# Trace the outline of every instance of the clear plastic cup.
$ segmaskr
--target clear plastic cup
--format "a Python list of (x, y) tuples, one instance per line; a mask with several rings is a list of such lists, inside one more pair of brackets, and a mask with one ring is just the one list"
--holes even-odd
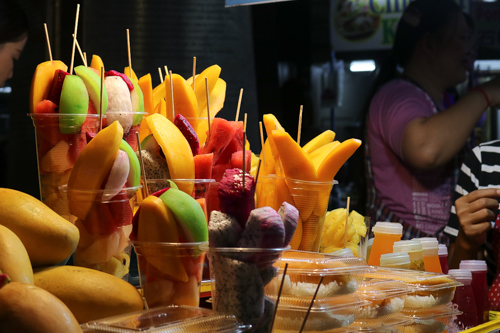
[(422, 255), (422, 247), (421, 243), (417, 240), (405, 240), (399, 241), (394, 243), (393, 248), (393, 252), (396, 253), (400, 252), (407, 253), (410, 257), (411, 262), (410, 269), (422, 271), (425, 271), (425, 266)]
[(207, 199), (209, 183), (215, 183), (215, 179), (147, 179), (147, 185), (149, 193), (151, 194), (157, 191), (165, 188), (170, 187), (169, 180), (174, 182), (177, 185), (183, 188), (188, 187), (193, 187), (193, 192), (189, 194), (196, 199)]
[(132, 242), (137, 256), (141, 288), (143, 289), (143, 294), (149, 308), (172, 305), (179, 305), (199, 306), (200, 294), (200, 288), (202, 277), (203, 265), (205, 258), (205, 251), (200, 248), (201, 243), (172, 243), (150, 242)]
[(438, 254), (439, 244), (437, 238), (425, 237), (423, 238), (416, 238), (422, 245), (422, 255), (425, 265), (426, 271), (431, 272), (438, 273), (442, 273), (441, 265)]
[(448, 262), (448, 250), (446, 245), (444, 244), (439, 244), (438, 254), (442, 270), (444, 274), (448, 274), (449, 267)]
[(377, 222), (372, 230), (375, 236), (371, 251), (370, 252), (370, 256), (368, 260), (368, 264), (377, 266), (380, 265), (380, 257), (382, 254), (393, 253), (393, 244), (398, 241), (401, 240), (403, 228), (401, 224), (397, 223), (385, 222)]
[(489, 321), (489, 310), (490, 310), (488, 298), (487, 270), (486, 261), (482, 260), (462, 260), (460, 263), (459, 268), (462, 269), (470, 270), (472, 274), (472, 289), (473, 287), (476, 303), (476, 307), (478, 311), (478, 316), (479, 324)]
[(407, 253), (402, 252), (398, 253), (394, 253), (382, 254), (380, 258), (380, 266), (385, 267), (389, 267), (403, 269), (410, 269), (411, 262), (410, 257)]
[[(108, 273), (127, 280), (130, 262), (130, 245), (129, 236), (132, 230), (132, 208), (135, 204), (135, 194), (141, 186), (125, 188), (111, 198), (102, 190), (93, 191), (72, 189), (65, 186), (63, 191), (67, 191), (70, 213), (78, 218), (75, 223), (80, 232), (80, 239), (74, 254), (74, 264)], [(83, 208), (88, 206), (88, 210)]]
[(265, 296), (264, 287), (275, 277), (279, 270), (281, 256), (287, 248), (214, 248), (205, 243), (200, 248), (206, 251), (209, 259), (212, 287), (212, 306), (213, 310), (234, 315), (240, 321), (247, 325), (252, 325), (252, 332), (268, 332), (274, 310), (275, 302), (270, 298)]
[(273, 208), (278, 211), (279, 207), (276, 207), (275, 198), (275, 189), (276, 175), (267, 175), (263, 176), (259, 175), (256, 185), (256, 198), (255, 207), (258, 208), (268, 206)]
[[(87, 143), (87, 133), (97, 133), (99, 130), (99, 115), (93, 114), (71, 114), (49, 113), (30, 113), (35, 129), (36, 146), (38, 166), (40, 197), (41, 201), (61, 216), (74, 223), (76, 218), (70, 216), (67, 198), (67, 194), (61, 187), (67, 184), (70, 173), (78, 156)], [(83, 120), (83, 125), (75, 125), (82, 122)]]

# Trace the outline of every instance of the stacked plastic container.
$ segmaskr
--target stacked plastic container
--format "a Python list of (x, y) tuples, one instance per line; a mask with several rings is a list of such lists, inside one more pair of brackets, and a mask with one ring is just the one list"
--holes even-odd
[(453, 308), (450, 302), (453, 300), (456, 288), (462, 284), (449, 275), (411, 270), (405, 270), (381, 267), (374, 271), (368, 272), (367, 276), (377, 279), (388, 280), (394, 280), (406, 285), (408, 292), (402, 295), (404, 302), (404, 306), (400, 313), (413, 322), (399, 326), (399, 331), (410, 332), (422, 332), (437, 333), (444, 332), (447, 328), (450, 321), (454, 316), (461, 314), (461, 312)]
[[(282, 280), (283, 284), (273, 328), (273, 332), (299, 332), (303, 323), (312, 299), (322, 278), (323, 278), (307, 319), (303, 332), (322, 331), (329, 331), (346, 327), (353, 323), (359, 315), (361, 306), (367, 304), (356, 293), (359, 283), (370, 268), (363, 259), (351, 256), (346, 257), (334, 256), (326, 254), (297, 251), (288, 251), (283, 254), (278, 275), (265, 287), (265, 295), (273, 300), (277, 299)], [(288, 264), (286, 274), (283, 281), (284, 267)]]

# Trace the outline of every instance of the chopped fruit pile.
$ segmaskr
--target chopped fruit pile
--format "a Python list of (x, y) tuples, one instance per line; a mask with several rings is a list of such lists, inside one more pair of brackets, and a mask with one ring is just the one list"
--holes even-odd
[[(326, 253), (334, 252), (344, 248), (344, 236), (346, 232), (346, 208), (339, 208), (332, 211), (327, 212), (323, 226), (320, 251)], [(347, 239), (347, 248), (350, 248), (355, 256), (358, 256), (359, 252), (359, 245), (361, 238), (366, 236), (367, 230), (365, 223), (364, 217), (356, 211), (350, 211), (348, 219), (346, 241)]]
[(129, 256), (126, 252), (129, 242), (129, 235), (132, 230), (132, 210), (130, 200), (134, 195), (140, 182), (140, 168), (139, 161), (135, 153), (128, 143), (123, 138), (123, 130), (119, 122), (115, 121), (96, 135), (82, 151), (77, 159), (68, 181), (68, 197), (70, 213), (78, 218), (74, 224), (80, 229), (80, 240), (74, 255), (75, 265), (96, 269), (121, 277), (128, 273), (129, 261)]
[(163, 246), (159, 243), (203, 242), (208, 240), (208, 231), (205, 213), (199, 203), (189, 195), (178, 189), (174, 182), (170, 180), (169, 187), (154, 193), (145, 199), (134, 216), (134, 228), (131, 237), (135, 242), (135, 248), (138, 258), (144, 295), (150, 307), (165, 305), (184, 305), (199, 306), (199, 287), (202, 277), (203, 265), (205, 256), (199, 252), (198, 245)]

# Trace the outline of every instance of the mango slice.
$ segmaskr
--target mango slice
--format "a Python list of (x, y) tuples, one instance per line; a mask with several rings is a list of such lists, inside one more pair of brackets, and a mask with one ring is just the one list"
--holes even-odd
[(323, 161), (318, 169), (318, 181), (332, 181), (339, 170), (346, 161), (351, 157), (361, 144), (361, 140), (352, 138), (344, 141), (339, 145), (332, 151), (327, 156)]
[[(160, 114), (154, 114), (147, 117), (146, 118), (148, 126), (152, 132), (155, 139), (160, 146), (165, 156), (168, 166), (170, 174), (172, 179), (194, 179), (195, 176), (194, 163), (192, 152), (188, 142), (178, 128), (169, 120)], [(179, 189), (191, 195), (193, 191), (194, 184), (190, 182), (185, 182), (179, 185)]]
[(49, 91), (51, 87), (55, 71), (58, 69), (65, 71), (67, 71), (68, 67), (62, 61), (56, 60), (54, 61), (48, 61), (40, 63), (36, 68), (32, 79), (30, 91), (30, 112), (34, 113), (37, 103), (47, 98)]
[(305, 145), (303, 146), (303, 150), (307, 153), (309, 154), (313, 152), (313, 151), (326, 144), (333, 141), (335, 137), (335, 132), (334, 132), (330, 130), (326, 130), (311, 140)]
[[(123, 136), (123, 129), (119, 122), (115, 121), (114, 123), (102, 130), (84, 147), (76, 161), (68, 181), (68, 196), (70, 212), (79, 218), (85, 220), (90, 209), (97, 194), (94, 190), (99, 190), (104, 180), (108, 175), (118, 152)], [(73, 193), (72, 189), (77, 190), (82, 192)]]
[(189, 120), (193, 128), (197, 128), (198, 120), (198, 103), (195, 94), (184, 78), (177, 74), (172, 74), (173, 97), (174, 101), (174, 110), (172, 110), (172, 96), (171, 91), (170, 76), (166, 76), (164, 83), (166, 94), (166, 114), (168, 119), (173, 122), (175, 114), (180, 114)]
[[(208, 84), (209, 96), (210, 96), (217, 82), (220, 75), (221, 69), (218, 65), (212, 65), (204, 70), (203, 72), (196, 76), (194, 80), (195, 88), (195, 92), (198, 105), (198, 116), (202, 110), (206, 109), (207, 102), (206, 95), (206, 87), (205, 78), (208, 78)], [(192, 91), (192, 84), (191, 89)], [(213, 117), (213, 115), (210, 116)]]
[[(210, 110), (210, 116), (211, 118), (215, 117), (222, 108), (223, 108), (226, 95), (226, 82), (220, 78), (218, 78), (213, 90), (209, 96)], [(200, 112), (199, 117), (208, 117), (207, 106)]]
[(333, 141), (322, 146), (310, 153), (309, 156), (313, 163), (317, 171), (323, 161), (330, 152), (337, 147), (341, 143), (338, 141)]
[(279, 122), (276, 117), (272, 114), (264, 114), (263, 117), (263, 121), (267, 135), (267, 139), (269, 142), (273, 158), (275, 161), (275, 170), (277, 175), (282, 175), (282, 171), (280, 170), (279, 157), (278, 151), (277, 151), (272, 134), (272, 130), (280, 130), (284, 131), (284, 129)]
[(158, 104), (159, 104), (161, 100), (165, 100), (166, 98), (165, 84), (161, 83), (153, 89), (153, 104), (155, 109)]
[(134, 70), (132, 68), (132, 73), (130, 73), (130, 69), (129, 66), (126, 66), (124, 69), (124, 74), (128, 77), (133, 79), (137, 81), (139, 80)]
[(90, 67), (98, 71), (99, 74), (98, 74), (100, 77), (101, 66), (104, 70), (105, 71), (103, 62), (100, 56), (93, 54), (91, 62)]
[(151, 76), (149, 73), (139, 78), (138, 83), (143, 93), (144, 101), (144, 107), (146, 113), (151, 114), (155, 111), (154, 110), (153, 97), (152, 82)]

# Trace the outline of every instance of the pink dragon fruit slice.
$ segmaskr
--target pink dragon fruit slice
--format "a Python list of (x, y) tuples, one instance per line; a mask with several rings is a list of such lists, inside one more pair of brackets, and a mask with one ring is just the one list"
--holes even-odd
[(242, 231), (242, 229), (238, 221), (230, 215), (215, 210), (211, 212), (209, 226), (208, 224), (209, 238), (209, 247), (236, 247), (240, 238)]
[(238, 247), (255, 248), (279, 248), (283, 247), (285, 236), (285, 228), (280, 215), (271, 207), (263, 207), (252, 210), (251, 212), (240, 239), (238, 243)]
[(224, 175), (219, 183), (218, 195), (220, 203), (220, 211), (235, 217), (242, 227), (244, 227), (251, 212), (255, 207), (254, 193), (255, 189), (254, 182), (254, 177), (247, 173), (245, 173), (245, 178), (244, 191), (243, 188), (243, 184), (242, 169), (227, 169), (224, 174)]
[(297, 208), (285, 201), (282, 204), (278, 212), (282, 219), (284, 225), (285, 231), (284, 247), (288, 246), (293, 236), (298, 224), (299, 214)]

